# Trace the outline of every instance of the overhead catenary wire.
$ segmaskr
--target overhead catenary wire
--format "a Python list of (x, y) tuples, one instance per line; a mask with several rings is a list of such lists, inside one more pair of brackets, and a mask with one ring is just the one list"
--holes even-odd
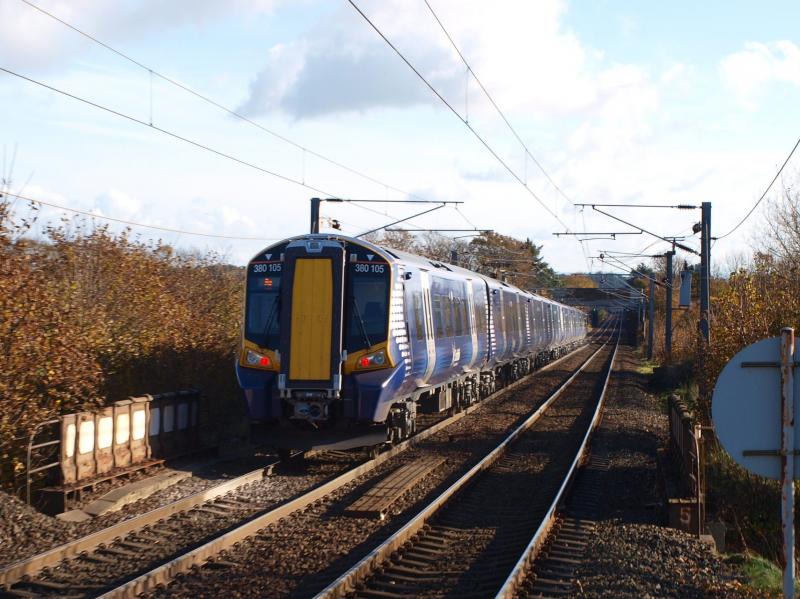
[[(308, 154), (378, 185), (411, 198), (425, 200), (420, 196), (384, 182), (359, 170), (344, 164), (298, 143), (268, 128), (239, 112), (226, 106), (207, 96), (143, 63), (47, 10), (28, 0), (20, 0), (26, 5), (61, 24), (96, 44), (106, 49), (147, 72), (150, 83), (150, 121), (146, 122), (102, 106), (87, 102), (97, 107), (147, 126), (186, 142), (208, 150), (251, 167), (258, 168), (272, 175), (326, 195), (335, 195), (306, 184), (304, 176), (299, 180), (276, 173), (252, 164), (194, 141), (172, 133), (160, 127), (154, 126), (152, 116), (152, 78), (156, 77), (182, 90), (248, 124), (302, 151), (304, 156)], [(547, 208), (530, 189), (529, 192), (560, 222), (558, 216)], [(384, 216), (384, 214), (356, 204), (361, 209)], [(541, 169), (541, 167), (525, 145), (526, 150)], [(81, 98), (68, 94), (64, 94), (79, 100), (86, 101)], [(34, 83), (40, 83), (24, 76), (22, 77)], [(498, 110), (507, 122), (507, 119), (498, 106)], [(47, 86), (54, 91), (64, 93), (60, 90)], [(2, 69), (11, 74), (19, 75), (8, 70)], [(516, 136), (516, 131), (507, 123)], [(486, 145), (488, 149), (494, 154), (493, 150)], [(554, 186), (558, 189), (557, 185), (551, 180)], [(386, 216), (397, 217), (387, 213)], [(478, 82), (484, 90), (483, 84)], [(458, 212), (469, 222), (463, 214)], [(501, 161), (508, 170), (507, 165)], [(549, 175), (545, 172), (546, 176), (550, 179)], [(473, 132), (481, 139), (478, 134)], [(499, 156), (495, 155), (500, 160)]]
[(457, 45), (428, 0), (424, 0), (425, 4), (454, 49), (466, 67), (468, 72), (474, 79), (480, 88), (524, 150), (526, 155), (532, 160), (560, 195), (567, 201), (574, 206), (575, 202), (568, 196), (563, 191), (533, 154), (494, 99), (482, 82)]
[(56, 209), (83, 215), (93, 218), (137, 227), (150, 229), (186, 235), (241, 241), (276, 241), (280, 238), (248, 237), (222, 235), (192, 231), (142, 223), (124, 219), (97, 214), (89, 211), (73, 208), (47, 201), (8, 191), (3, 191), (0, 196), (5, 195), (11, 196), (26, 201)]
[(770, 190), (781, 174), (800, 144), (800, 139), (799, 137), (789, 154), (773, 178), (760, 197), (747, 213), (733, 228), (723, 235), (717, 236), (716, 240), (724, 239), (733, 233), (751, 216), (767, 195)]
[(1, 71), (46, 89), (118, 117), (151, 129), (191, 145), (271, 176), (306, 188), (320, 194), (331, 196), (336, 195), (292, 177), (284, 175), (227, 153), (202, 143), (178, 134), (130, 115), (63, 90), (4, 67), (0, 66)]
[[(484, 94), (500, 116), (508, 128), (524, 150), (524, 163), (525, 167), (524, 186), (528, 188), (527, 165), (527, 158), (530, 158), (558, 193), (574, 207), (575, 203), (561, 188), (553, 179), (537, 158), (533, 154), (492, 96), (470, 64), (431, 5), (429, 0), (424, 0), (425, 4), (454, 49), (466, 67), (468, 76), (472, 76)], [(588, 270), (590, 266), (586, 245), (578, 239)], [(586, 224), (584, 218), (583, 225), (585, 231)]]
[(413, 72), (430, 90), (469, 130), (479, 141), (519, 184), (554, 218), (566, 229), (570, 229), (555, 212), (547, 206), (545, 202), (532, 190), (526, 184), (522, 179), (497, 153), (488, 143), (470, 124), (441, 94), (377, 26), (360, 8), (353, 0), (347, 0), (351, 5), (370, 26)]
[[(401, 189), (378, 179), (360, 170), (344, 164), (297, 142), (261, 124), (238, 111), (230, 108), (209, 97), (141, 62), (114, 47), (28, 0), (20, 1), (104, 48), (149, 73), (150, 77), (156, 77), (184, 91), (242, 121), (296, 148), (301, 151), (380, 186), (400, 194), (413, 198), (425, 201), (421, 196)], [(151, 121), (152, 125), (152, 83), (151, 85)]]
[[(150, 106), (150, 115), (149, 122), (143, 123), (153, 127), (152, 107), (153, 97), (152, 82), (154, 76), (182, 90), (244, 122), (302, 151), (303, 161), (303, 175), (299, 183), (309, 189), (325, 195), (334, 195), (305, 184), (305, 155), (308, 154), (387, 189), (421, 201), (428, 201), (418, 195), (411, 193), (379, 180), (359, 170), (344, 164), (298, 143), (268, 128), (240, 113), (224, 105), (178, 81), (146, 65), (114, 47), (28, 0), (20, 0), (25, 4), (77, 33), (147, 72), (149, 80)], [(360, 209), (384, 216), (388, 216), (394, 219), (399, 218), (387, 212), (384, 214), (356, 204)]]
[[(303, 181), (274, 171), (214, 148), (210, 146), (130, 115), (55, 87), (4, 67), (0, 66), (0, 71), (16, 77), (89, 106), (153, 130), (198, 148), (209, 152), (260, 172), (291, 183), (301, 186), (324, 196), (339, 197), (339, 195), (309, 184)], [(381, 212), (359, 205), (356, 200), (350, 199), (352, 203), (360, 209), (384, 216)]]

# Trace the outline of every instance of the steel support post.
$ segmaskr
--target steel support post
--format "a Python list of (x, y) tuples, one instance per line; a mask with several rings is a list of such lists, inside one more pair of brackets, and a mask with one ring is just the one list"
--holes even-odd
[(649, 299), (648, 318), (649, 322), (648, 327), (648, 336), (647, 359), (651, 360), (653, 356), (654, 330), (655, 295), (655, 281), (650, 278), (649, 285)]
[(794, 598), (795, 551), (794, 532), (794, 477), (795, 447), (793, 378), (794, 360), (794, 329), (788, 327), (781, 330), (781, 403), (782, 411), (781, 460), (782, 488), (782, 521), (785, 565), (784, 569), (783, 590), (785, 598)]
[(665, 307), (665, 355), (667, 363), (671, 361), (672, 345), (672, 313), (673, 291), (673, 258), (675, 251), (673, 250), (665, 253), (666, 261), (666, 281), (665, 298), (666, 302)]
[(701, 256), (700, 289), (700, 332), (706, 345), (710, 345), (710, 323), (709, 319), (710, 305), (710, 258), (711, 236), (711, 202), (702, 202), (701, 230)]
[(701, 207), (702, 211), (701, 220), (701, 240), (700, 287), (699, 299), (700, 307), (700, 316), (698, 325), (699, 341), (699, 369), (701, 373), (699, 384), (700, 397), (708, 401), (710, 392), (706, 375), (706, 357), (710, 344), (710, 253), (711, 237), (710, 233), (711, 209), (711, 202), (703, 202)]
[(310, 233), (314, 234), (319, 233), (320, 205), (321, 201), (320, 198), (310, 198), (311, 206), (310, 229)]

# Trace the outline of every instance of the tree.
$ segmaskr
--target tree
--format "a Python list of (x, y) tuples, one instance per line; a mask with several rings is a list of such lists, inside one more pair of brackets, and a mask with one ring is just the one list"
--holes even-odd
[(631, 272), (631, 277), (642, 277), (643, 274), (647, 277), (654, 277), (655, 273), (654, 269), (650, 266), (643, 262), (640, 262)]
[(561, 277), (561, 283), (563, 287), (582, 288), (598, 288), (598, 283), (593, 278), (587, 275), (577, 274), (572, 274)]
[(434, 231), (426, 232), (416, 236), (406, 232), (385, 232), (366, 235), (365, 240), (387, 247), (418, 254), (432, 260), (447, 263), (456, 262), (458, 266), (498, 279), (503, 279), (521, 288), (527, 289), (560, 286), (560, 279), (541, 255), (542, 245), (536, 245), (529, 239), (522, 240), (491, 232), (474, 238), (470, 241), (455, 239)]
[(550, 287), (557, 285), (558, 278), (553, 270), (541, 256), (542, 245), (537, 246), (529, 239), (521, 240), (495, 233), (490, 233), (474, 238), (469, 245), (469, 251), (476, 271), (500, 279), (504, 278), (521, 288)]
[(797, 269), (800, 265), (800, 194), (790, 186), (784, 186), (781, 194), (769, 201), (766, 212), (758, 249), (760, 254), (771, 257), (775, 262), (791, 269)]
[(375, 233), (365, 237), (369, 241), (377, 244), (383, 246), (401, 251), (410, 252), (414, 252), (416, 247), (417, 240), (411, 233), (404, 231), (384, 231)]

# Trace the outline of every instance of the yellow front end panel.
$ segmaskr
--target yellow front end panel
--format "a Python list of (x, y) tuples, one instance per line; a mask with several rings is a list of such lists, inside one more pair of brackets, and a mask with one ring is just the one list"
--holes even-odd
[(318, 381), (331, 379), (331, 353), (333, 298), (333, 268), (331, 259), (318, 258), (316, 259), (296, 259), (292, 292), (291, 341), (290, 349), (289, 380), (309, 380)]

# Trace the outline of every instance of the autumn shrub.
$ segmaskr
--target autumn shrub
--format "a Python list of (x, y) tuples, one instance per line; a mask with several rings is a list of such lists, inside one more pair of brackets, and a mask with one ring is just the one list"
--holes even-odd
[(103, 373), (94, 355), (91, 338), (81, 320), (81, 311), (74, 298), (62, 285), (54, 280), (48, 266), (55, 266), (50, 257), (42, 254), (41, 248), (23, 239), (24, 226), (16, 226), (10, 221), (7, 204), (0, 204), (0, 460), (2, 481), (7, 484), (21, 467), (21, 453), (30, 431), (39, 423), (62, 411), (74, 409), (79, 406), (101, 403), (100, 390), (104, 380)]
[(179, 253), (166, 244), (138, 240), (128, 231), (118, 234), (82, 221), (71, 221), (46, 229), (43, 240), (33, 242), (28, 235), (29, 223), (13, 221), (7, 203), (0, 202), (0, 456), (2, 460), (1, 483), (7, 488), (21, 468), (23, 447), (34, 425), (58, 414), (116, 401), (125, 397), (192, 387), (201, 390), (210, 400), (213, 422), (242, 415), (233, 364), (241, 317), (243, 269), (225, 264), (219, 255)]
[(731, 274), (725, 286), (712, 297), (712, 340), (703, 368), (697, 372), (698, 382), (708, 390), (707, 396), (699, 398), (703, 414), (710, 415), (711, 392), (723, 368), (735, 354), (745, 347), (762, 339), (780, 336), (782, 328), (789, 326), (797, 328), (800, 323), (800, 278), (794, 269), (763, 254), (758, 254), (750, 267), (741, 269)]
[[(731, 274), (726, 289), (716, 297), (713, 304), (714, 330), (713, 342), (704, 371), (698, 374), (711, 390), (721, 371), (730, 359), (743, 348), (765, 338), (779, 336), (782, 327), (800, 325), (800, 278), (791, 265), (764, 254), (759, 254), (751, 267)], [(735, 525), (741, 543), (776, 561), (781, 557), (781, 533), (779, 513), (780, 489), (777, 483), (750, 474), (740, 467), (719, 447), (711, 447), (709, 459), (709, 501), (719, 517)], [(705, 408), (710, 414), (710, 397), (706, 397)]]

